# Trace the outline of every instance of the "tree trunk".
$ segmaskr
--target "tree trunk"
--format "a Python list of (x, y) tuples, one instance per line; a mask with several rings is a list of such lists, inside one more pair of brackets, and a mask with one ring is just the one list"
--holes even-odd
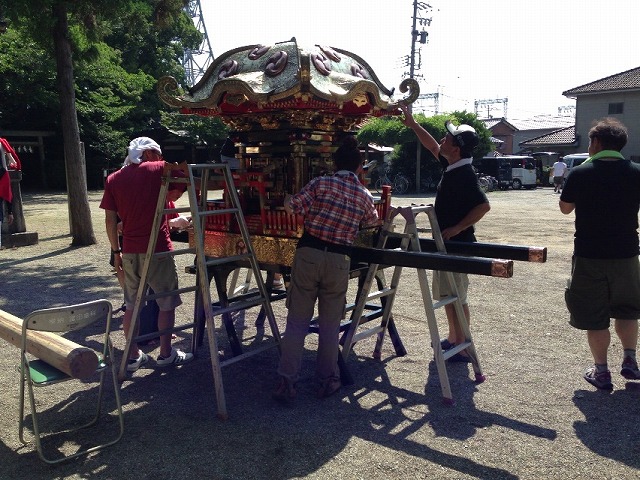
[(67, 10), (65, 2), (55, 2), (53, 8), (54, 19), (53, 36), (57, 68), (57, 78), (61, 115), (61, 123), (63, 134), (69, 209), (70, 232), (72, 236), (72, 246), (85, 246), (97, 243), (93, 229), (87, 191), (86, 171), (81, 143), (75, 103), (74, 76), (71, 47), (68, 37), (68, 27)]

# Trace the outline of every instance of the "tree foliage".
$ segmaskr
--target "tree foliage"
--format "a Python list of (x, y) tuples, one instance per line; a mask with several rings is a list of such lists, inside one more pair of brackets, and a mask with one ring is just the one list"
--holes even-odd
[[(55, 63), (43, 61), (41, 70), (35, 69), (35, 76), (24, 75), (20, 87), (9, 86), (7, 82), (0, 83), (0, 88), (9, 94), (14, 90), (21, 89), (29, 99), (21, 105), (10, 96), (1, 108), (0, 125), (9, 125), (14, 129), (20, 125), (19, 114), (30, 108), (36, 117), (43, 112), (59, 110), (60, 121), (51, 124), (59, 129), (64, 140), (64, 157), (69, 204), (72, 245), (86, 245), (95, 243), (87, 196), (87, 171), (95, 170), (101, 160), (122, 151), (133, 130), (146, 128), (160, 117), (161, 104), (155, 93), (155, 79), (161, 74), (173, 74), (181, 78), (180, 60), (184, 46), (196, 46), (201, 37), (183, 10), (184, 0), (23, 0), (19, 2), (0, 0), (0, 10), (11, 19), (11, 26), (17, 30), (15, 36), (0, 38), (0, 47), (13, 42), (10, 49), (0, 49), (0, 65), (8, 61), (6, 50), (21, 55), (19, 39), (25, 39), (34, 55), (32, 59), (24, 58), (24, 65), (30, 65), (34, 58), (55, 59)], [(54, 77), (58, 94), (58, 105), (50, 98), (40, 104), (32, 92), (39, 93), (37, 76), (43, 77), (50, 92)], [(20, 73), (27, 73), (25, 68), (10, 71), (14, 81)], [(35, 121), (26, 128), (34, 129)], [(84, 153), (81, 147), (81, 139), (85, 146)]]
[(57, 111), (59, 103), (57, 99), (51, 92), (55, 91), (55, 62), (51, 54), (35, 41), (22, 26), (13, 24), (0, 38), (0, 95), (2, 99), (0, 106), (0, 124), (5, 128), (16, 130), (24, 129), (37, 130), (51, 129), (52, 125), (57, 125), (58, 121)]
[[(196, 48), (203, 38), (184, 11), (184, 0), (85, 0), (65, 3), (69, 6), (69, 36), (73, 57), (76, 105), (81, 140), (84, 144), (89, 183), (95, 186), (101, 178), (103, 169), (112, 161), (122, 158), (130, 138), (138, 132), (152, 129), (162, 124), (161, 112), (169, 111), (156, 94), (156, 80), (165, 74), (180, 79), (185, 78), (181, 62), (185, 48)], [(15, 130), (61, 130), (59, 99), (50, 93), (56, 90), (56, 66), (52, 51), (52, 7), (60, 0), (27, 0), (19, 2), (0, 1), (0, 9), (11, 18), (7, 34), (0, 36), (0, 94), (4, 95), (0, 109), (0, 127)]]
[(221, 148), (228, 135), (229, 129), (218, 117), (207, 117), (195, 115), (186, 115), (173, 112), (161, 112), (161, 120), (163, 125), (172, 131), (181, 132), (181, 137), (187, 141), (185, 142), (194, 145), (205, 144), (211, 147), (212, 150), (217, 151)]

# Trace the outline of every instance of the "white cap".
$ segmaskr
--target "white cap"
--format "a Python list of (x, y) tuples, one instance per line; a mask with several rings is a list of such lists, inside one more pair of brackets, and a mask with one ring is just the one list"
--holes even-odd
[(474, 128), (469, 125), (463, 124), (456, 127), (450, 121), (446, 121), (445, 124), (447, 130), (453, 137), (459, 147), (463, 147), (467, 146), (472, 148), (478, 145), (479, 139), (476, 132)]

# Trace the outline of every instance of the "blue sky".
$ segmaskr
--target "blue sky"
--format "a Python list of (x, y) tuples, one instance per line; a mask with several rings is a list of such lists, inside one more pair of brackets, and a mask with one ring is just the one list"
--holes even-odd
[[(432, 8), (420, 10), (420, 16), (431, 19), (428, 44), (421, 46), (420, 84), (422, 93), (440, 93), (440, 112), (461, 109), (474, 111), (476, 100), (507, 99), (507, 118), (521, 119), (540, 114), (558, 114), (558, 107), (574, 105), (574, 101), (562, 96), (562, 91), (639, 66), (640, 59), (636, 53), (640, 40), (640, 0), (611, 0), (605, 3), (594, 0), (424, 0)], [(251, 44), (271, 44), (295, 37), (300, 45), (329, 45), (351, 51), (366, 60), (387, 87), (397, 88), (401, 80), (408, 76), (408, 68), (402, 65), (410, 54), (413, 0), (325, 0), (314, 2), (303, 0), (277, 0), (269, 2), (253, 0), (200, 0), (213, 53), (216, 57), (230, 49)], [(491, 113), (494, 117), (503, 115), (500, 103)], [(424, 104), (425, 114), (433, 113), (433, 103)]]

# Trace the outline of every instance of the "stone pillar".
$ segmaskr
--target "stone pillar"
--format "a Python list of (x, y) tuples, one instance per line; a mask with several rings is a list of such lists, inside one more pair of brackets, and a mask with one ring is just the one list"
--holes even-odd
[(13, 197), (12, 208), (14, 220), (12, 224), (8, 225), (6, 220), (7, 216), (6, 207), (3, 201), (3, 208), (5, 208), (4, 220), (1, 226), (2, 244), (4, 248), (32, 245), (38, 243), (38, 234), (35, 232), (30, 233), (26, 232), (26, 224), (23, 211), (23, 207), (21, 195), (20, 182), (22, 178), (22, 172), (15, 170), (8, 170), (10, 177)]

